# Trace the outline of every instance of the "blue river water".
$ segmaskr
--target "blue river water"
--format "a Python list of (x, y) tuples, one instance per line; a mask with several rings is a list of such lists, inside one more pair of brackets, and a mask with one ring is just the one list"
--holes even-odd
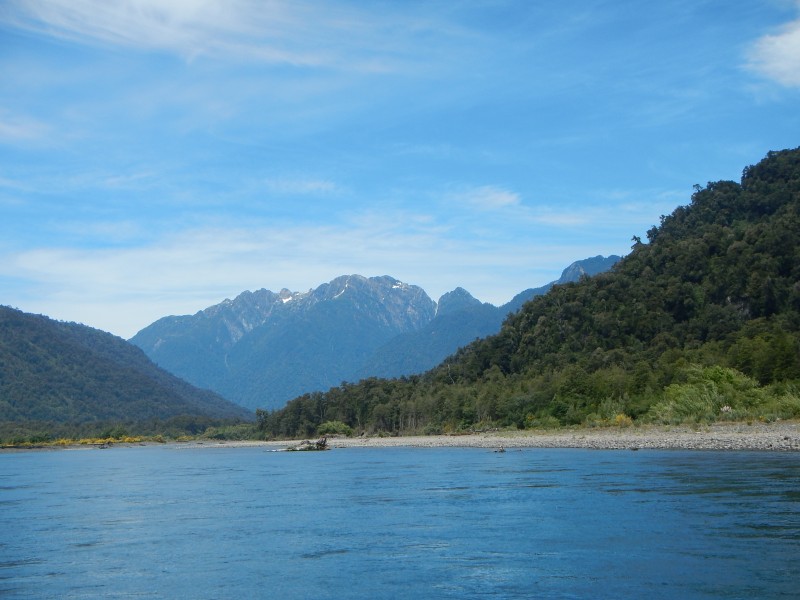
[(787, 453), (666, 451), (514, 450), (500, 454), (481, 449), (338, 449), (321, 453), (277, 453), (261, 448), (186, 448), (170, 446), (0, 453), (0, 598), (279, 598), (650, 598), (800, 598), (800, 455)]

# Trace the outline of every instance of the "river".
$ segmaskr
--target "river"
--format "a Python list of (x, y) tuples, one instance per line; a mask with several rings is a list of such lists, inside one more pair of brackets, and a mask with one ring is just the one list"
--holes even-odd
[(305, 453), (270, 452), (262, 447), (212, 448), (159, 445), (127, 448), (5, 452), (0, 455), (0, 598), (188, 598), (363, 599), (398, 598), (797, 598), (800, 593), (800, 453), (629, 450), (525, 449), (502, 452), (464, 448), (374, 448)]

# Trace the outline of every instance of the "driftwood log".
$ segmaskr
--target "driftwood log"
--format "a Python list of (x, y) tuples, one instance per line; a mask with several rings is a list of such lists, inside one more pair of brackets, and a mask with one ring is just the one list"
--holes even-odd
[(327, 437), (324, 436), (313, 442), (306, 440), (302, 441), (299, 445), (290, 447), (287, 448), (287, 451), (319, 451), (328, 450), (327, 441)]

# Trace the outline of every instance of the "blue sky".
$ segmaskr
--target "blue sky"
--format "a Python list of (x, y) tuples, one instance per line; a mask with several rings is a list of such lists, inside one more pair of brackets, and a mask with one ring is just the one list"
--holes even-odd
[(63, 320), (77, 321), (127, 337), (163, 315), (192, 313), (249, 289), (305, 291), (342, 274), (389, 275), (424, 288), (434, 299), (460, 285), (482, 300), (500, 305), (521, 290), (551, 281), (572, 261), (599, 254), (622, 254), (664, 214), (689, 201), (693, 184), (734, 178), (769, 151), (800, 146), (800, 2), (793, 0), (450, 0), (174, 0), (4, 0), (0, 12), (0, 303)]

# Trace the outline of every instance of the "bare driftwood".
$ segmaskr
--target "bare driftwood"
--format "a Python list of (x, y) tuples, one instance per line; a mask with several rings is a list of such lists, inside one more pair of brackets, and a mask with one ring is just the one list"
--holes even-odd
[(324, 436), (313, 442), (306, 440), (302, 441), (299, 445), (290, 447), (287, 448), (287, 451), (317, 451), (328, 450), (327, 441), (327, 437)]

